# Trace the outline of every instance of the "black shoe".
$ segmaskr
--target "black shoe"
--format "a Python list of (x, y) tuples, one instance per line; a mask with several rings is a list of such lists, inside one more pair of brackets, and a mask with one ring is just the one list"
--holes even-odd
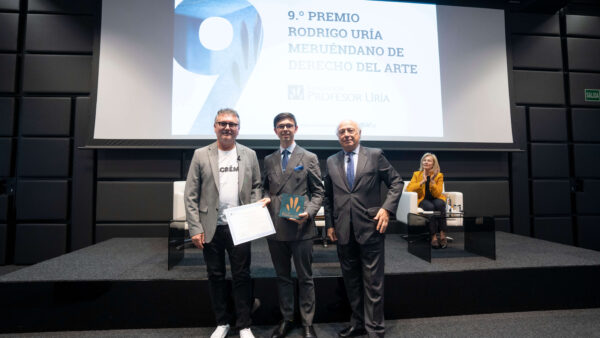
[(317, 338), (317, 336), (315, 331), (312, 325), (308, 326), (304, 326), (303, 329), (303, 337), (306, 338)]
[(343, 338), (350, 337), (354, 337), (364, 335), (368, 334), (367, 333), (366, 329), (362, 327), (359, 327), (349, 326), (338, 333), (338, 336)]
[(293, 322), (291, 321), (286, 320), (282, 320), (278, 326), (279, 327), (276, 327), (271, 336), (273, 338), (282, 338), (286, 336), (293, 328)]

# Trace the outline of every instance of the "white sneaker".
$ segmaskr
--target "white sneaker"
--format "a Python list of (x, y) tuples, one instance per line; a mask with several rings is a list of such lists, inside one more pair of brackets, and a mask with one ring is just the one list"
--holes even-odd
[(230, 325), (228, 324), (224, 325), (217, 326), (217, 327), (213, 333), (211, 334), (210, 338), (223, 338), (227, 337), (228, 331), (229, 333)]
[(240, 330), (239, 333), (240, 338), (255, 338), (255, 337), (252, 332), (250, 328), (247, 328)]

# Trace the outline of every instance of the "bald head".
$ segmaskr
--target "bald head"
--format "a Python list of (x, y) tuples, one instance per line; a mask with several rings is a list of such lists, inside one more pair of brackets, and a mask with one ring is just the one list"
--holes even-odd
[(338, 126), (337, 131), (337, 135), (340, 143), (345, 152), (353, 151), (358, 145), (360, 140), (361, 134), (361, 129), (355, 121), (351, 120), (343, 120)]

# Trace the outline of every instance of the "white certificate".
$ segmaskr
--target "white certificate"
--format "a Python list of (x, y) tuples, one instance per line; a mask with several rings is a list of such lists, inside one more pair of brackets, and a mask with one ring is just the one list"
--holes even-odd
[(228, 222), (234, 245), (236, 245), (276, 233), (267, 207), (263, 207), (261, 202), (256, 203), (225, 209), (224, 213)]

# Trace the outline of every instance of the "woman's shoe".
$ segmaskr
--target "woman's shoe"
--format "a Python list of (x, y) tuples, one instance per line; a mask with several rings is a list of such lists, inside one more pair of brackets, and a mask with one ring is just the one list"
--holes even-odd
[(447, 239), (445, 236), (444, 238), (440, 238), (440, 248), (444, 249), (447, 248)]
[(437, 237), (434, 237), (431, 241), (431, 247), (434, 249), (438, 249), (440, 247), (438, 242)]

